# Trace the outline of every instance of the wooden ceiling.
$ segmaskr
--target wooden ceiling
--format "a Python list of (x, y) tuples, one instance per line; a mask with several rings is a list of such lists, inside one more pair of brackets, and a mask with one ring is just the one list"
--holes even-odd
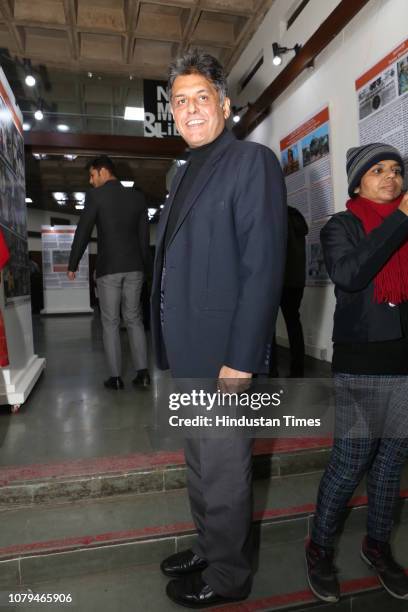
[(7, 48), (12, 56), (30, 59), (34, 62), (65, 69), (88, 71), (100, 71), (126, 75), (132, 74), (141, 78), (164, 78), (170, 61), (178, 54), (194, 46), (202, 47), (215, 55), (222, 61), (228, 71), (235, 62), (272, 4), (273, 0), (31, 0), (0, 0), (0, 47)]
[[(31, 130), (39, 129), (55, 133), (57, 123), (65, 123), (73, 134), (109, 134), (133, 136), (143, 136), (143, 122), (123, 121), (125, 105), (143, 106), (143, 79), (165, 79), (170, 61), (182, 52), (197, 46), (216, 56), (229, 71), (275, 0), (0, 0), (0, 61)], [(60, 210), (50, 194), (54, 191), (70, 192), (83, 191), (87, 185), (87, 176), (83, 169), (88, 159), (80, 156), (72, 162), (60, 155), (53, 155), (38, 161), (29, 152), (26, 165), (27, 195), (34, 200), (33, 206)], [(122, 160), (123, 178), (131, 178), (142, 188), (151, 202), (163, 200), (165, 193), (165, 177), (172, 160), (140, 156)], [(40, 127), (32, 118), (39, 99), (43, 100), (46, 113)], [(24, 82), (28, 60), (37, 78), (37, 85), (30, 89)]]

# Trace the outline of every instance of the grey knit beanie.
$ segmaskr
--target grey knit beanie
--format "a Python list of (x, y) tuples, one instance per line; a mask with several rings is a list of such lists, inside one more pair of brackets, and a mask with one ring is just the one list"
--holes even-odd
[(402, 175), (404, 175), (404, 165), (400, 152), (394, 147), (384, 143), (372, 143), (364, 146), (351, 148), (347, 151), (346, 158), (346, 165), (348, 181), (348, 192), (351, 198), (357, 196), (354, 192), (355, 188), (359, 186), (362, 177), (372, 166), (381, 161), (386, 160), (395, 160), (401, 165)]

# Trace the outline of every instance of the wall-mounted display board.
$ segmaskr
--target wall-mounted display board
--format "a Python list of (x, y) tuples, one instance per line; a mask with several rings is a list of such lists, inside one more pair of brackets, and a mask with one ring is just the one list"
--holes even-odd
[(356, 80), (355, 85), (358, 100), (359, 128), (360, 144), (366, 144), (373, 142), (385, 142), (394, 146), (399, 150), (404, 158), (408, 158), (408, 39), (399, 45)]
[(3, 282), (0, 287), (0, 304), (3, 309), (9, 361), (9, 365), (0, 369), (0, 403), (17, 407), (24, 402), (45, 366), (45, 361), (34, 354), (31, 311), (26, 218), (24, 160), (24, 145), (22, 125), (22, 117), (3, 71), (0, 67), (0, 225), (10, 252), (10, 259), (3, 273)]
[(69, 257), (74, 236), (77, 226), (63, 226), (42, 226), (42, 254), (43, 276), (44, 308), (41, 314), (90, 313), (94, 312), (90, 306), (89, 275), (89, 257), (87, 248), (82, 258), (77, 271), (75, 280), (70, 281), (67, 276)]
[(289, 134), (280, 140), (281, 162), (286, 181), (288, 205), (295, 207), (304, 215), (309, 227), (309, 234), (307, 239), (306, 285), (324, 285), (330, 282), (324, 265), (319, 238), (319, 231), (329, 215), (334, 213), (333, 185), (330, 152), (330, 125), (329, 108), (325, 107), (304, 121)]

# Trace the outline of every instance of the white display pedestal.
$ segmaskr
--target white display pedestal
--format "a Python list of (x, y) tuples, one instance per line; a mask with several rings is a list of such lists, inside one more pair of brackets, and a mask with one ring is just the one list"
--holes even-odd
[(41, 311), (41, 314), (58, 314), (93, 313), (93, 309), (90, 307), (89, 288), (83, 289), (62, 289), (50, 289), (44, 290), (44, 307)]
[(30, 392), (34, 386), (45, 366), (45, 359), (34, 354), (32, 328), (31, 305), (30, 299), (18, 303), (11, 304), (3, 309), (10, 366), (0, 368), (0, 403), (18, 406), (25, 402)]
[(43, 293), (44, 307), (40, 314), (69, 314), (94, 313), (90, 306), (89, 283), (89, 258), (87, 248), (79, 264), (75, 280), (70, 281), (67, 277), (68, 262), (76, 226), (42, 226), (43, 282)]

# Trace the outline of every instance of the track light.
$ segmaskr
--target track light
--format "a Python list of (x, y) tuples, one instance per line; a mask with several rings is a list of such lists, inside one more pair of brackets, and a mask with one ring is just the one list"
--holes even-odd
[(236, 125), (241, 119), (241, 117), (242, 111), (250, 107), (252, 105), (249, 103), (243, 106), (237, 106), (233, 105), (231, 108), (232, 112), (232, 120)]
[(30, 74), (25, 77), (25, 81), (26, 85), (30, 87), (34, 87), (36, 84), (36, 80), (34, 76)]
[(296, 56), (298, 54), (301, 48), (301, 45), (297, 44), (294, 47), (290, 48), (284, 47), (275, 42), (275, 43), (272, 44), (273, 55), (273, 59), (272, 61), (275, 66), (279, 66), (282, 62), (282, 55), (285, 54), (290, 51), (294, 51)]
[(37, 121), (42, 121), (44, 117), (44, 115), (41, 109), (39, 109), (35, 111), (34, 116)]

